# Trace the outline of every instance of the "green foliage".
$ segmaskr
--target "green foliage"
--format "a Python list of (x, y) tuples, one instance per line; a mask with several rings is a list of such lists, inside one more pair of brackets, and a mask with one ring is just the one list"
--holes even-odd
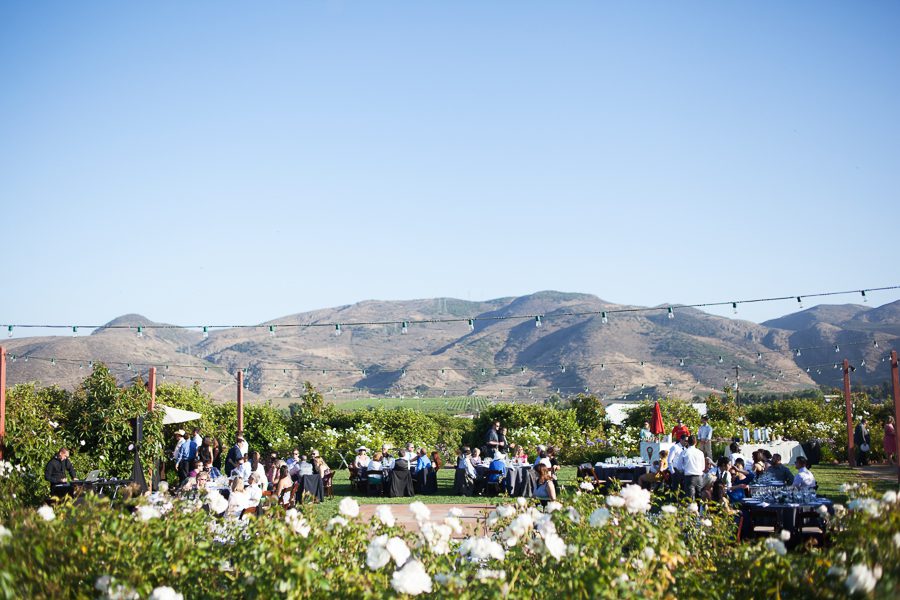
[[(700, 413), (687, 401), (671, 398), (659, 399), (663, 422), (666, 428), (666, 434), (670, 433), (680, 418), (692, 433), (696, 432), (700, 424)], [(623, 424), (628, 427), (640, 429), (644, 423), (652, 420), (654, 401), (642, 401), (629, 410), (626, 418)]]
[(568, 402), (570, 406), (575, 412), (575, 418), (583, 432), (588, 433), (600, 433), (605, 419), (605, 409), (601, 401), (595, 395), (579, 394)]
[(575, 410), (571, 409), (561, 410), (553, 407), (534, 404), (509, 404), (501, 403), (492, 405), (481, 412), (474, 422), (474, 429), (468, 440), (471, 445), (480, 447), (484, 442), (484, 436), (494, 420), (498, 420), (512, 431), (518, 429), (534, 425), (543, 428), (547, 433), (547, 438), (541, 443), (564, 447), (578, 443), (582, 438), (581, 428), (576, 418)]

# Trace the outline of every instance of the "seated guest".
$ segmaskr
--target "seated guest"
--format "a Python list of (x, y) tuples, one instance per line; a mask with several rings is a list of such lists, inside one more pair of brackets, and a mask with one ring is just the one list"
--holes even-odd
[(639, 432), (639, 441), (651, 441), (654, 437), (651, 431), (649, 422), (645, 421), (642, 427)]
[(546, 446), (542, 445), (538, 445), (537, 448), (535, 461), (534, 466), (538, 465), (542, 459), (547, 457), (547, 450)]
[(266, 479), (270, 484), (274, 483), (278, 473), (279, 469), (279, 461), (276, 453), (271, 453), (267, 461), (265, 468)]
[(556, 500), (556, 494), (555, 485), (549, 468), (543, 464), (539, 464), (535, 467), (537, 476), (537, 485), (533, 494), (537, 498), (554, 501)]
[(516, 464), (520, 465), (524, 465), (529, 464), (528, 458), (524, 448), (522, 445), (517, 445), (513, 461)]
[(375, 452), (367, 467), (367, 469), (370, 473), (374, 472), (380, 474), (383, 468), (382, 462), (383, 456), (381, 452)]
[(206, 490), (209, 483), (211, 481), (210, 474), (205, 472), (201, 472), (193, 481), (193, 489), (200, 491)]
[(221, 477), (221, 473), (213, 464), (211, 460), (204, 465), (203, 470), (204, 472), (208, 473), (209, 478), (213, 480), (217, 479)]
[(382, 451), (382, 464), (384, 469), (389, 470), (393, 470), (395, 463), (395, 459), (390, 452), (389, 448)]
[(261, 460), (261, 454), (257, 451), (250, 451), (249, 456), (250, 472), (257, 475), (257, 481), (262, 485), (267, 485), (268, 481), (266, 477), (265, 467)]
[(263, 491), (258, 473), (253, 472), (250, 477), (248, 486), (245, 488), (248, 498), (248, 506), (258, 506), (261, 500)]
[(231, 477), (236, 478), (240, 478), (245, 482), (248, 480), (251, 473), (250, 466), (249, 462), (241, 455), (237, 460), (236, 466), (231, 473)]
[(432, 466), (431, 462), (427, 455), (427, 452), (425, 448), (420, 448), (414, 469), (415, 473)]
[(705, 466), (701, 480), (701, 490), (705, 492), (711, 492), (711, 488), (713, 484), (717, 479), (719, 470), (716, 465), (709, 456), (705, 456)]
[(737, 442), (732, 442), (730, 445), (730, 453), (729, 457), (731, 466), (735, 464), (736, 459), (740, 458), (743, 463), (747, 462), (741, 452), (740, 447)]
[(301, 455), (300, 461), (294, 464), (294, 471), (291, 475), (298, 477), (306, 475), (312, 475), (314, 470), (313, 464), (309, 462), (306, 455)]
[(801, 456), (795, 460), (795, 466), (798, 470), (792, 484), (796, 488), (802, 490), (808, 490), (815, 489), (817, 485), (814, 475), (807, 468), (808, 462), (806, 458)]
[(326, 474), (330, 471), (330, 467), (326, 463), (317, 450), (313, 449), (311, 453), (313, 458), (313, 468), (314, 472), (318, 474), (324, 478)]
[(290, 470), (294, 463), (299, 462), (300, 458), (300, 450), (296, 448), (292, 450), (292, 455), (285, 461)]
[(354, 465), (357, 469), (361, 470), (365, 470), (367, 468), (371, 458), (367, 455), (368, 449), (364, 446), (360, 446), (362, 447), (357, 448), (357, 455), (354, 460)]
[(409, 443), (406, 445), (406, 449), (402, 456), (409, 464), (413, 464), (417, 459), (417, 454), (413, 443)]
[(556, 479), (556, 473), (560, 470), (560, 466), (558, 460), (559, 448), (555, 446), (550, 446), (547, 450), (547, 457), (549, 460), (552, 474), (553, 472), (554, 479)]
[(476, 471), (474, 466), (471, 461), (471, 452), (469, 446), (463, 446), (461, 452), (457, 460), (457, 469), (465, 471), (466, 475), (474, 481), (476, 477)]
[(188, 472), (188, 477), (192, 477), (196, 478), (196, 477), (202, 469), (201, 464), (199, 460), (194, 459), (190, 461), (190, 464)]
[(249, 506), (249, 497), (245, 490), (245, 485), (243, 479), (239, 477), (235, 477), (232, 481), (230, 486), (231, 490), (228, 500), (228, 508), (226, 514), (234, 516), (240, 516), (242, 511)]
[(773, 458), (773, 455), (769, 450), (765, 449), (761, 449), (760, 451), (763, 457), (763, 459), (767, 467), (770, 466)]
[(744, 460), (741, 458), (735, 458), (732, 467), (732, 472), (734, 476), (734, 485), (749, 484), (755, 480), (754, 474), (745, 468)]
[(284, 502), (283, 494), (287, 491), (289, 492), (294, 483), (287, 466), (283, 465), (279, 468), (279, 473), (274, 483), (273, 489), (274, 495), (278, 498), (280, 502)]
[[(489, 466), (489, 473), (487, 479), (488, 483), (497, 483), (501, 482), (505, 479), (507, 472), (507, 466), (505, 460), (505, 456), (498, 450), (494, 451), (493, 459)], [(494, 471), (500, 472), (496, 474)]]
[(765, 471), (767, 467), (763, 454), (761, 450), (753, 451), (752, 458), (752, 471), (755, 476), (758, 476)]
[[(659, 460), (653, 462), (650, 471), (641, 475), (638, 479), (638, 483), (643, 487), (651, 488), (655, 485), (664, 482), (666, 474), (668, 471), (668, 450), (660, 450), (659, 455)], [(595, 474), (595, 480), (599, 481), (599, 477)]]
[(473, 466), (477, 467), (482, 465), (483, 461), (482, 460), (480, 449), (476, 447), (476, 448), (472, 449), (472, 454), (470, 460)]
[(782, 463), (782, 455), (775, 453), (777, 454), (772, 455), (772, 462), (766, 472), (777, 480), (782, 482), (786, 485), (790, 485), (794, 480), (794, 475), (788, 467)]
[(718, 460), (717, 467), (717, 473), (716, 478), (712, 486), (711, 499), (716, 502), (726, 502), (728, 495), (731, 490), (732, 481), (728, 457), (723, 456)]

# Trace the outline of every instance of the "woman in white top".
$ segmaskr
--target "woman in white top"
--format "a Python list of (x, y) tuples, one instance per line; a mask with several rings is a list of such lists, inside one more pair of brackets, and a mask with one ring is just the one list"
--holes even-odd
[(742, 453), (741, 454), (740, 448), (737, 442), (732, 442), (730, 446), (730, 454), (729, 459), (730, 465), (734, 465), (736, 459), (740, 458), (746, 464), (746, 460)]
[(382, 469), (382, 455), (380, 452), (376, 452), (368, 464), (366, 469), (370, 472), (374, 472), (381, 473)]
[(367, 456), (367, 447), (361, 447), (357, 449), (357, 455), (354, 460), (354, 464), (359, 470), (367, 469), (369, 463), (371, 459)]
[(250, 505), (248, 494), (245, 491), (244, 481), (239, 477), (235, 477), (231, 483), (231, 491), (229, 496), (227, 514), (231, 516), (239, 517), (244, 509)]

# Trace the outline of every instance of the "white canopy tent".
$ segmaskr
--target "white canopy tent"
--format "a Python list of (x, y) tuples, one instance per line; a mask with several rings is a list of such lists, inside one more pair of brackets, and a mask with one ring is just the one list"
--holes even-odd
[(159, 404), (156, 404), (155, 408), (164, 411), (163, 425), (182, 423), (202, 418), (201, 414), (196, 412), (180, 409)]

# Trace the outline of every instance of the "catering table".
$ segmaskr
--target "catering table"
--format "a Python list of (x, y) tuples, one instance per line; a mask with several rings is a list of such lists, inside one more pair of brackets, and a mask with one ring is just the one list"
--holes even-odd
[(534, 492), (534, 481), (532, 477), (532, 465), (513, 465), (507, 468), (506, 483), (506, 488), (510, 496), (525, 497), (532, 497)]
[(776, 501), (750, 497), (740, 503), (741, 519), (741, 538), (745, 539), (754, 536), (753, 527), (758, 526), (768, 526), (773, 527), (775, 531), (787, 530), (793, 534), (799, 532), (803, 526), (803, 515), (817, 515), (823, 522), (828, 520), (818, 511), (824, 505), (829, 515), (834, 513), (833, 503), (826, 498), (818, 497), (809, 500), (793, 501)]
[(316, 501), (320, 502), (324, 500), (324, 486), (322, 477), (319, 474), (315, 473), (310, 475), (303, 475), (299, 478), (301, 497), (307, 496), (307, 495), (315, 497)]

